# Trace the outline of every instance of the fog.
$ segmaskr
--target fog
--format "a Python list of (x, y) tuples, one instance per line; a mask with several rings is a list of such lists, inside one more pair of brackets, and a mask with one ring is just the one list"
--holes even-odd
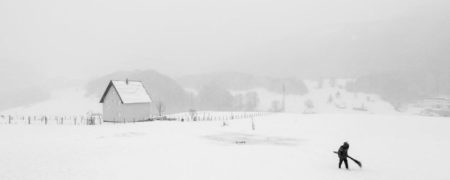
[(294, 0), (238, 0), (218, 1), (196, 0), (192, 1), (172, 0), (159, 1), (119, 0), (92, 0), (66, 1), (44, 0), (37, 1), (25, 0), (1, 0), (0, 8), (0, 80), (8, 85), (2, 85), (2, 89), (22, 89), (37, 84), (45, 84), (45, 88), (66, 79), (86, 81), (119, 71), (152, 69), (175, 78), (186, 75), (228, 71), (243, 72), (260, 76), (312, 78), (327, 77), (339, 77), (354, 78), (372, 73), (409, 70), (428, 71), (446, 71), (450, 66), (450, 5), (449, 1), (399, 0), (345, 0), (341, 1), (329, 0), (310, 1)]
[[(102, 0), (69, 2), (45, 0), (40, 1), (4, 0), (0, 2), (0, 52), (1, 66), (10, 69), (26, 69), (47, 77), (88, 78), (120, 70), (146, 69), (150, 67), (174, 76), (226, 70), (244, 71), (259, 74), (281, 76), (302, 76), (355, 75), (372, 68), (379, 69), (409, 65), (411, 57), (420, 56), (420, 59), (413, 59), (417, 65), (438, 59), (448, 59), (450, 2), (444, 1), (402, 0), (363, 1), (359, 0), (336, 1), (332, 0), (310, 1), (256, 1), (252, 0), (238, 1), (182, 1), (178, 0), (162, 1), (108, 1)], [(405, 39), (410, 38), (411, 46), (399, 49)], [(440, 49), (430, 49), (441, 44)], [(426, 52), (414, 51), (426, 49)]]

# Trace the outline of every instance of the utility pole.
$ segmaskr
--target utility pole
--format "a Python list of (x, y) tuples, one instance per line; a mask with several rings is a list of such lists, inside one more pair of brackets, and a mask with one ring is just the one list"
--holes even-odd
[(283, 96), (282, 99), (282, 112), (285, 112), (285, 107), (286, 93), (286, 88), (285, 84), (283, 84), (282, 89)]

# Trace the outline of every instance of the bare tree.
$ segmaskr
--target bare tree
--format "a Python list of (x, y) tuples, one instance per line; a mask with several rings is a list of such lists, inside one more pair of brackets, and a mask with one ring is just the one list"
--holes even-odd
[(245, 107), (247, 111), (254, 111), (257, 107), (259, 103), (259, 98), (257, 93), (255, 92), (249, 92), (245, 94), (246, 103), (245, 104), (246, 107)]
[(189, 110), (189, 114), (190, 116), (192, 121), (196, 121), (197, 120), (196, 116), (197, 118), (197, 111), (195, 109), (191, 109)]
[(335, 88), (337, 84), (336, 79), (337, 78), (331, 78), (329, 82), (329, 85), (334, 88), (334, 86)]
[(244, 95), (240, 94), (238, 94), (234, 96), (233, 99), (233, 109), (239, 111), (243, 110), (244, 108)]
[(165, 112), (166, 108), (165, 104), (162, 102), (160, 101), (156, 103), (156, 108), (158, 112), (159, 116), (162, 116), (163, 112)]

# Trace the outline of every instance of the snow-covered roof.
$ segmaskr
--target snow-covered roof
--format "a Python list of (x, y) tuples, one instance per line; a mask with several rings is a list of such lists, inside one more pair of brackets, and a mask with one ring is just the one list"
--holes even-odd
[(126, 80), (128, 81), (110, 81), (109, 85), (108, 86), (101, 99), (100, 103), (103, 103), (105, 98), (107, 94), (111, 88), (112, 86), (116, 90), (123, 104), (142, 103), (151, 103), (152, 101), (147, 91), (142, 82), (138, 81), (132, 81)]

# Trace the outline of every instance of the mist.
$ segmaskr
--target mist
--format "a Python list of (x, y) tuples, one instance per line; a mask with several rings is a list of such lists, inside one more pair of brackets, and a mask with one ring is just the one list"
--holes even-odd
[(104, 1), (100, 0), (92, 1), (61, 2), (55, 1), (7, 1), (1, 1), (0, 12), (0, 58), (3, 67), (10, 65), (9, 61), (20, 61), (24, 65), (11, 65), (15, 67), (25, 66), (46, 77), (91, 78), (120, 70), (155, 69), (173, 76), (231, 70), (248, 72), (261, 75), (318, 77), (323, 76), (354, 76), (369, 71), (417, 68), (429, 63), (439, 61), (448, 68), (449, 46), (449, 3), (445, 1), (408, 1), (404, 0), (386, 1), (331, 1), (327, 0), (317, 1), (228, 1), (224, 2), (196, 1)]
[[(240, 72), (256, 76), (309, 79), (330, 78), (356, 78), (378, 73), (404, 72), (423, 73), (439, 72), (439, 76), (445, 76), (450, 64), (450, 3), (446, 1), (399, 0), (363, 1), (357, 0), (335, 1), (330, 0), (310, 1), (273, 1), (269, 0), (259, 1), (250, 0), (240, 1), (207, 1), (203, 0), (189, 1), (172, 0), (168, 1), (107, 1), (103, 0), (66, 2), (46, 0), (41, 1), (11, 0), (0, 1), (0, 81), (9, 84), (1, 89), (9, 89), (6, 96), (17, 96), (14, 90), (30, 88), (44, 89), (39, 96), (48, 97), (49, 89), (71, 84), (84, 87), (83, 84), (119, 71), (154, 70), (178, 80), (187, 75), (197, 75), (221, 72)], [(438, 83), (446, 83), (445, 78)]]
[(399, 180), (450, 179), (449, 167), (450, 149), (450, 0), (0, 0), (0, 179), (45, 180), (171, 179), (196, 180), (297, 180), (302, 179), (325, 180)]

